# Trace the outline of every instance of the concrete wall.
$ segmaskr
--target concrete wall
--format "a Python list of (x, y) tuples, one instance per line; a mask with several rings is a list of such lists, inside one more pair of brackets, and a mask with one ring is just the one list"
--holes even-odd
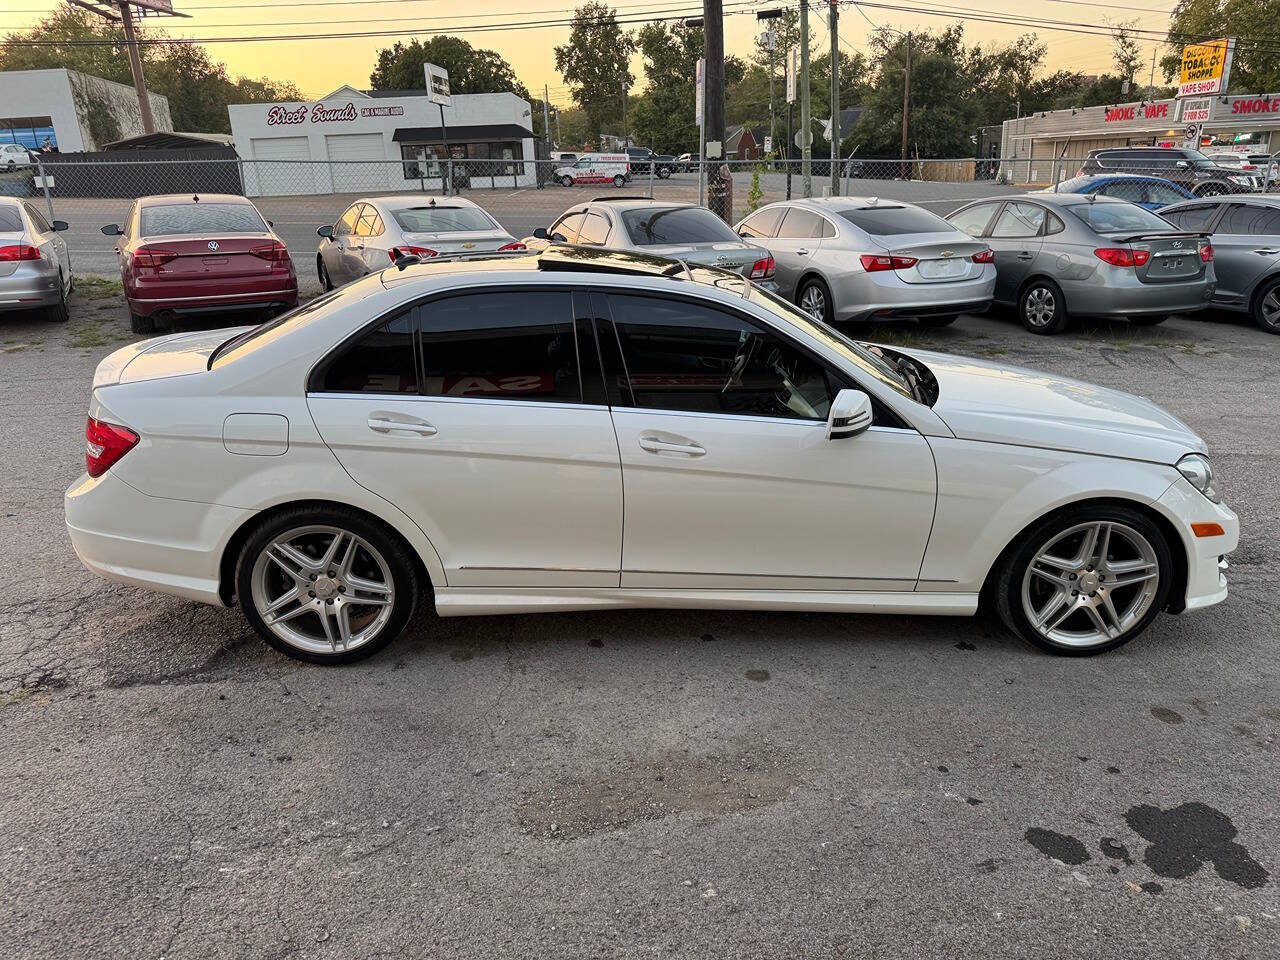
[[(63, 152), (93, 151), (99, 148), (92, 135), (89, 122), (90, 114), (96, 110), (104, 111), (124, 137), (142, 133), (141, 116), (133, 87), (65, 69), (0, 72), (0, 116), (50, 116), (55, 131), (58, 149)], [(158, 130), (172, 130), (167, 98), (157, 94), (150, 94), (152, 109)]]

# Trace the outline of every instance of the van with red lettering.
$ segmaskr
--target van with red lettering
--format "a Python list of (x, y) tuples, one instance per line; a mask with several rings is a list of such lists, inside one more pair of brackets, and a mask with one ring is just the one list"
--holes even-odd
[(1146, 146), (1092, 150), (1076, 176), (1124, 173), (1160, 177), (1171, 181), (1189, 190), (1198, 197), (1253, 192), (1258, 186), (1254, 178), (1237, 169), (1218, 164), (1198, 150), (1189, 148)]
[(574, 163), (554, 168), (554, 179), (564, 186), (603, 184), (611, 183), (617, 187), (622, 187), (630, 178), (630, 167), (628, 155), (624, 154), (586, 153), (579, 155)]

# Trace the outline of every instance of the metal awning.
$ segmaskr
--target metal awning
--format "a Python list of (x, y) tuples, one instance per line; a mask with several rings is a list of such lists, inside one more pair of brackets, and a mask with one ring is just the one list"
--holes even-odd
[(466, 142), (533, 138), (534, 134), (531, 130), (514, 123), (503, 124), (450, 126), (446, 128), (438, 127), (418, 127), (396, 128), (393, 135), (393, 141), (403, 143), (442, 143), (446, 138), (451, 142)]

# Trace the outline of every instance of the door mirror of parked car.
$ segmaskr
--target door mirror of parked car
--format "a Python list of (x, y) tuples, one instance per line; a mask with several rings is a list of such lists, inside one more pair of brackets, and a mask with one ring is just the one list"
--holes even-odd
[(1179, 169), (1189, 169), (1191, 165), (1188, 161), (1184, 160), (1177, 160), (1175, 166)]
[(69, 225), (66, 221), (58, 220), (54, 220), (51, 225), (54, 231), (61, 232), (69, 229)]
[(317, 235), (323, 238), (332, 239), (333, 235), (333, 226), (325, 224), (327, 225), (320, 226), (317, 230)]
[(872, 425), (873, 415), (870, 397), (862, 391), (851, 389), (840, 390), (831, 406), (827, 424), (827, 438), (831, 440), (857, 436), (865, 431)]
[(119, 236), (123, 234), (118, 224), (112, 223), (99, 228), (101, 233), (106, 236)]
[(536, 239), (543, 240), (549, 239), (549, 235), (547, 229), (543, 227), (538, 227), (534, 229), (532, 236)]

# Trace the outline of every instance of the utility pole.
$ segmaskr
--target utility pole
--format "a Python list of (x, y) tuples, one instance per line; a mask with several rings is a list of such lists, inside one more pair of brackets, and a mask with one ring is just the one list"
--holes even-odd
[(549, 145), (551, 142), (551, 137), (549, 117), (549, 90), (547, 84), (544, 83), (544, 96), (543, 103), (544, 125), (544, 138)]
[(829, 8), (830, 56), (831, 147), (830, 195), (839, 196), (839, 184), (838, 165), (841, 141), (839, 118), (839, 89), (838, 4), (837, 0), (830, 0)]
[(1147, 99), (1150, 100), (1153, 98), (1154, 90), (1154, 75), (1156, 64), (1156, 60), (1158, 52), (1158, 45), (1153, 45), (1153, 52), (1151, 70), (1147, 95)]
[(629, 145), (627, 131), (627, 89), (625, 77), (621, 82), (622, 86), (622, 143), (624, 150)]
[(909, 31), (906, 35), (903, 110), (901, 148), (901, 174), (904, 179), (909, 179), (907, 162), (908, 156), (908, 134), (910, 97), (912, 35)]
[(800, 122), (801, 158), (801, 170), (804, 198), (812, 197), (812, 129), (810, 83), (810, 64), (808, 10), (808, 0), (801, 0), (799, 15), (800, 43), (800, 74), (799, 78), (801, 111)]
[[(706, 133), (706, 159), (723, 160), (724, 156), (725, 126), (723, 9), (721, 0), (703, 0), (705, 77), (704, 94), (705, 100), (703, 117)], [(719, 177), (717, 165), (706, 167), (704, 175), (708, 177), (707, 190), (712, 209), (726, 221), (732, 221), (732, 210), (716, 209), (725, 205), (711, 198), (717, 192), (712, 189), (710, 177)]]
[(781, 9), (771, 9), (757, 12), (756, 17), (757, 21), (767, 22), (768, 26), (764, 37), (768, 55), (770, 100), (770, 137), (776, 150), (778, 144), (776, 125), (776, 119), (774, 85), (777, 46), (776, 41), (776, 31), (772, 21), (782, 18), (783, 13)]
[(155, 126), (147, 89), (137, 40), (129, 4), (121, 1), (118, 6), (127, 48), (128, 58), (137, 95), (144, 135), (155, 133)]

